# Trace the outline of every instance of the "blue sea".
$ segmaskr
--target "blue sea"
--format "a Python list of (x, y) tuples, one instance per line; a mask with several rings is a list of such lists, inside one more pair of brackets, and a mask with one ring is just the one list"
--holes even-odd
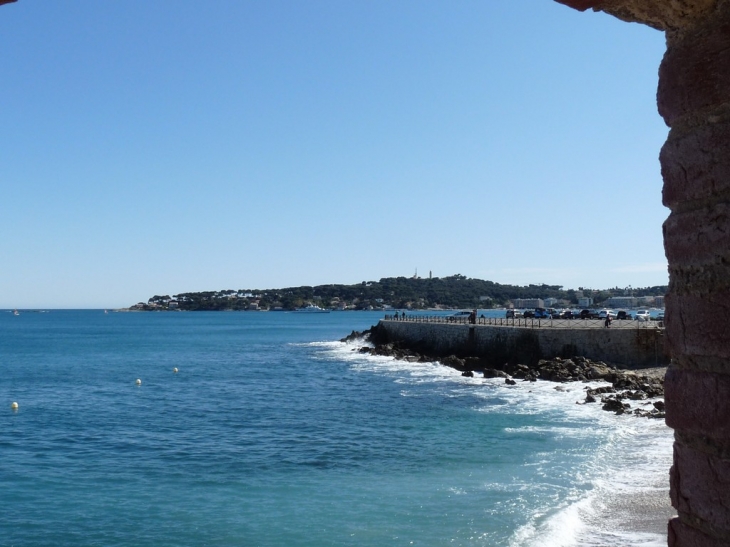
[(337, 341), (351, 331), (371, 327), (382, 315), (373, 311), (312, 314), (273, 312), (126, 313), (52, 310), (42, 312), (0, 313), (0, 546), (478, 546), (665, 546), (665, 523), (670, 511), (667, 488), (673, 434), (661, 421), (614, 415), (593, 404), (582, 405), (586, 384), (521, 383), (510, 387), (498, 379), (468, 378), (435, 363), (411, 363), (357, 353), (358, 344)]

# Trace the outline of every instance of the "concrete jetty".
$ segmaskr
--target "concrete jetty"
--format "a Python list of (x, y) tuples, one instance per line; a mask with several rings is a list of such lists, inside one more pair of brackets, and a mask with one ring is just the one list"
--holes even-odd
[(447, 317), (434, 317), (414, 316), (396, 319), (392, 316), (387, 316), (377, 325), (389, 340), (420, 352), (438, 355), (476, 356), (497, 365), (516, 361), (526, 363), (557, 357), (583, 356), (595, 361), (601, 361), (627, 368), (637, 368), (661, 366), (669, 364), (669, 357), (665, 349), (664, 328), (657, 322), (614, 321), (607, 329), (601, 320), (511, 320), (478, 318), (473, 324), (466, 321), (457, 321)]

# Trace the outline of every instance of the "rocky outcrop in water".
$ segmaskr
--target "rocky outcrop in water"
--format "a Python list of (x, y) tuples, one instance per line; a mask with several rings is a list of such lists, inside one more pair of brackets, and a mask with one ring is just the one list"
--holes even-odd
[(574, 382), (605, 381), (612, 385), (586, 389), (586, 397), (579, 404), (600, 403), (603, 409), (618, 414), (631, 414), (643, 417), (664, 418), (664, 401), (637, 403), (649, 399), (653, 399), (664, 395), (663, 377), (655, 375), (643, 375), (634, 371), (620, 369), (600, 361), (596, 362), (581, 356), (566, 359), (558, 358), (540, 360), (535, 364), (507, 363), (500, 368), (489, 367), (485, 361), (477, 357), (439, 356), (422, 353), (410, 348), (405, 348), (398, 342), (387, 341), (376, 326), (364, 332), (354, 331), (340, 341), (345, 342), (361, 341), (370, 342), (373, 346), (364, 346), (357, 349), (360, 353), (390, 357), (409, 362), (437, 362), (460, 371), (464, 377), (473, 377), (476, 371), (486, 378), (504, 378), (506, 385), (516, 386), (519, 380), (530, 382), (541, 380), (561, 383)]

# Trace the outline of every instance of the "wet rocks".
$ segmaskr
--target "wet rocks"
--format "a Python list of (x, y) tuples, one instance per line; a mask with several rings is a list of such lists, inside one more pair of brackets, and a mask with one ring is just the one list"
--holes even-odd
[(536, 382), (538, 379), (560, 383), (574, 382), (605, 381), (612, 385), (586, 389), (585, 400), (578, 404), (600, 403), (603, 409), (618, 414), (631, 414), (637, 416), (652, 418), (664, 418), (664, 401), (645, 402), (643, 406), (654, 405), (649, 408), (632, 408), (632, 401), (635, 405), (642, 401), (664, 396), (663, 376), (656, 374), (642, 374), (632, 371), (618, 369), (605, 363), (578, 356), (567, 359), (557, 357), (550, 359), (543, 359), (534, 364), (507, 363), (500, 367), (492, 368), (485, 359), (479, 357), (450, 355), (444, 357), (421, 353), (417, 349), (403, 347), (400, 343), (384, 340), (375, 327), (361, 333), (355, 331), (341, 340), (345, 342), (364, 340), (372, 343), (373, 347), (364, 347), (357, 349), (360, 353), (391, 357), (410, 362), (437, 362), (460, 371), (464, 377), (474, 377), (474, 372), (481, 372), (484, 378), (504, 378), (505, 384), (515, 386), (520, 379), (524, 382)]
[(350, 334), (339, 340), (342, 342), (346, 343), (362, 339), (364, 337), (364, 333), (362, 332), (353, 330)]
[(594, 362), (582, 357), (576, 357), (569, 359), (562, 359), (558, 357), (548, 360), (540, 360), (533, 367), (522, 364), (507, 364), (503, 369), (515, 378), (529, 379), (536, 378), (550, 381), (563, 382), (594, 380), (604, 379), (617, 371), (602, 362)]
[[(584, 403), (592, 403), (597, 401), (597, 396), (600, 396), (604, 411), (613, 411), (619, 414), (625, 413), (632, 406), (625, 400), (637, 401), (664, 396), (663, 380), (627, 371), (621, 371), (613, 369), (604, 379), (612, 382), (611, 386), (587, 389)], [(657, 401), (651, 411), (640, 409), (634, 409), (634, 415), (655, 418), (664, 417), (663, 410), (663, 401)]]
[[(632, 411), (631, 401), (640, 401), (664, 396), (663, 378), (657, 376), (643, 375), (633, 371), (620, 370), (601, 362), (594, 362), (582, 357), (575, 357), (571, 359), (559, 359), (541, 360), (534, 366), (519, 364), (506, 364), (503, 370), (514, 378), (528, 381), (545, 380), (562, 383), (568, 382), (601, 380), (608, 381), (612, 385), (586, 389), (585, 400), (581, 403), (601, 403), (602, 409), (619, 414), (632, 414), (636, 416), (651, 418), (664, 418), (664, 401), (656, 401), (651, 409), (636, 408)], [(485, 377), (495, 377), (493, 372), (485, 371)]]
[(657, 401), (653, 403), (653, 408), (649, 409), (644, 409), (638, 408), (633, 411), (633, 414), (637, 416), (649, 418), (662, 419), (665, 417), (664, 406), (664, 401)]
[(603, 405), (601, 409), (608, 411), (612, 411), (618, 414), (622, 414), (626, 412), (630, 407), (630, 405), (622, 403), (621, 401), (612, 396), (602, 398)]
[(451, 355), (441, 359), (440, 362), (445, 365), (458, 370), (465, 370), (465, 360), (459, 358), (454, 355)]
[(396, 359), (412, 362), (419, 362), (423, 360), (421, 355), (417, 352), (401, 347), (396, 343), (386, 343), (384, 344), (379, 344), (373, 347), (366, 346), (362, 347), (357, 350), (360, 353), (373, 355), (394, 357)]

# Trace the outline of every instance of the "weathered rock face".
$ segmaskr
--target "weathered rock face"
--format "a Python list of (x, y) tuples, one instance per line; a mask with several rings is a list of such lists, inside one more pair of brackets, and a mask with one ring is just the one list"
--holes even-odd
[(667, 50), (659, 71), (658, 109), (671, 130), (660, 156), (664, 181), (663, 202), (672, 211), (664, 226), (665, 249), (669, 264), (670, 282), (666, 303), (666, 325), (672, 360), (666, 379), (666, 422), (675, 430), (674, 463), (671, 472), (671, 498), (679, 516), (669, 523), (669, 546), (709, 546), (730, 545), (730, 143), (730, 0), (557, 0), (580, 10), (591, 8), (667, 31)]
[(715, 7), (716, 0), (555, 0), (561, 3), (582, 11), (589, 9), (606, 12), (628, 22), (639, 22), (661, 30), (673, 31), (684, 28), (705, 15)]

